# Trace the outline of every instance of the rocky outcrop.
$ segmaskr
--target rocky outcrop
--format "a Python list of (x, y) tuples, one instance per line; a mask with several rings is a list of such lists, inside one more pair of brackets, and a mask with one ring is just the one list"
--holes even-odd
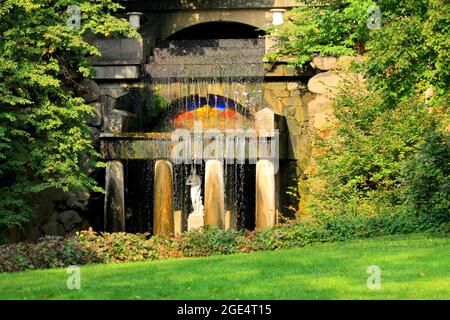
[(312, 67), (317, 69), (321, 71), (328, 71), (332, 69), (336, 66), (338, 58), (334, 57), (321, 57), (317, 56), (312, 59), (311, 64)]
[(88, 227), (88, 223), (86, 217), (88, 209), (88, 203), (90, 196), (88, 192), (66, 192), (56, 189), (49, 189), (36, 195), (36, 217), (31, 225), (25, 231), (25, 240), (32, 241), (37, 241), (40, 237), (48, 235), (55, 235), (60, 236), (70, 234)]
[(130, 131), (137, 126), (137, 120), (135, 114), (127, 111), (115, 109), (108, 113), (107, 117), (105, 118), (104, 131), (116, 134), (123, 132)]
[(93, 114), (88, 120), (88, 125), (94, 127), (100, 128), (102, 126), (103, 122), (103, 114), (102, 105), (100, 102), (96, 101), (97, 102), (90, 103), (90, 105), (92, 108)]
[(310, 126), (312, 130), (316, 129), (320, 130), (325, 128), (331, 123), (332, 119), (332, 112), (333, 114), (332, 106), (333, 102), (329, 97), (318, 94), (313, 100), (308, 103), (308, 112), (310, 119)]
[[(327, 129), (333, 123), (333, 111), (332, 109), (334, 97), (338, 91), (339, 85), (343, 78), (342, 70), (349, 70), (355, 58), (350, 56), (342, 56), (340, 57), (314, 57), (311, 64), (318, 72), (316, 75), (309, 79), (307, 86), (313, 97), (308, 103), (309, 128), (314, 131)], [(360, 81), (364, 81), (362, 76), (356, 75)], [(357, 57), (356, 59), (362, 59)]]
[(319, 73), (310, 79), (308, 83), (308, 88), (310, 92), (327, 96), (333, 96), (336, 92), (337, 87), (340, 81), (341, 81), (341, 77), (336, 73), (331, 71), (326, 71), (328, 72)]
[(52, 235), (61, 236), (66, 234), (65, 230), (63, 226), (57, 219), (55, 214), (53, 214), (47, 222), (42, 226), (38, 229), (42, 234), (43, 235)]
[(83, 221), (83, 220), (77, 212), (73, 210), (66, 210), (56, 215), (56, 219), (64, 228), (65, 232), (70, 232), (75, 230), (80, 226)]
[(91, 103), (99, 100), (101, 92), (99, 87), (95, 81), (88, 79), (83, 79), (79, 84), (77, 90), (77, 95), (82, 98), (84, 99), (85, 103)]

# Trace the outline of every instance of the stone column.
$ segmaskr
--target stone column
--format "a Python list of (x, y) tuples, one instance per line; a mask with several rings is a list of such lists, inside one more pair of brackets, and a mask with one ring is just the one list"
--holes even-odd
[(224, 229), (225, 214), (224, 195), (224, 178), (223, 163), (218, 160), (208, 160), (205, 164), (205, 192), (204, 207), (205, 213), (204, 222), (205, 226), (212, 225), (216, 226), (221, 229)]
[(259, 230), (265, 228), (274, 226), (276, 222), (277, 196), (276, 184), (275, 167), (272, 161), (265, 159), (260, 159), (256, 165), (256, 229)]
[[(281, 26), (284, 22), (284, 13), (287, 10), (283, 9), (271, 9), (270, 11), (272, 14), (272, 25), (277, 26)], [(277, 49), (278, 46), (280, 41), (279, 37), (272, 37), (268, 36), (266, 37), (265, 38), (265, 52), (268, 53)]]
[(174, 235), (174, 222), (173, 199), (173, 174), (171, 162), (164, 160), (157, 160), (155, 164), (154, 189), (154, 212), (153, 235)]
[(124, 184), (124, 177), (123, 164), (118, 159), (113, 161), (109, 161), (106, 169), (105, 186), (106, 196), (105, 194), (104, 220), (105, 230), (112, 232), (125, 232), (125, 207)]
[(237, 215), (235, 211), (227, 210), (225, 214), (225, 230), (237, 230)]
[(180, 210), (176, 211), (174, 211), (174, 233), (175, 235), (180, 234), (184, 231), (183, 227), (184, 223), (183, 222), (183, 218), (182, 211)]

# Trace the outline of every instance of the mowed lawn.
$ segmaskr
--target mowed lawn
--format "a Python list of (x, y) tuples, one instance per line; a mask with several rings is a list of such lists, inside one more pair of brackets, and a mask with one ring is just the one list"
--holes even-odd
[[(450, 238), (434, 237), (421, 234), (387, 237), (328, 244), (318, 244), (302, 248), (204, 258), (81, 266), (81, 290), (68, 290), (66, 283), (68, 275), (65, 269), (60, 269), (0, 274), (0, 299), (7, 299), (450, 299)], [(367, 289), (367, 267), (375, 264), (381, 268), (381, 290), (371, 290)]]

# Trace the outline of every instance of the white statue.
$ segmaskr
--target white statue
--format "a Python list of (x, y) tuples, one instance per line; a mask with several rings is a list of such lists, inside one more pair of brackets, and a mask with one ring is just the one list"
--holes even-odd
[(201, 178), (196, 174), (196, 170), (194, 166), (193, 168), (190, 175), (187, 179), (186, 181), (186, 185), (190, 185), (191, 187), (190, 189), (193, 212), (190, 214), (197, 215), (203, 215), (204, 213), (204, 207), (202, 203), (201, 190)]

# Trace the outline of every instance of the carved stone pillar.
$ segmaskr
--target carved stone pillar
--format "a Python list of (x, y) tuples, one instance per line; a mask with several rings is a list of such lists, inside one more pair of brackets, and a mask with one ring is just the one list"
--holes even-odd
[(175, 230), (174, 225), (173, 196), (173, 174), (171, 162), (164, 160), (157, 160), (155, 164), (154, 191), (154, 212), (153, 235), (173, 235)]
[(263, 159), (257, 162), (256, 167), (256, 229), (259, 230), (265, 228), (274, 226), (276, 222), (277, 208), (277, 198), (275, 167), (271, 160)]
[(205, 226), (210, 225), (214, 225), (221, 229), (224, 229), (225, 223), (225, 209), (224, 200), (225, 196), (223, 163), (218, 160), (207, 160), (205, 166), (205, 192), (204, 207), (205, 213), (204, 222)]

